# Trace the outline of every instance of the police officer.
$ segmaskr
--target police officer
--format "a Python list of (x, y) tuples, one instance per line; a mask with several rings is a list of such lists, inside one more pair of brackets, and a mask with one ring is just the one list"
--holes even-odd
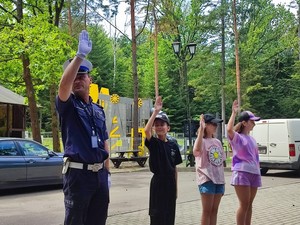
[(63, 186), (65, 210), (65, 225), (103, 225), (106, 223), (109, 200), (109, 186), (110, 181), (108, 151), (108, 136), (103, 108), (98, 105), (93, 103), (89, 93), (89, 89), (91, 82), (91, 78), (89, 74), (92, 68), (92, 64), (85, 58), (92, 48), (92, 43), (89, 38), (87, 31), (83, 30), (80, 34), (79, 39), (78, 51), (73, 60), (67, 60), (64, 64), (64, 72), (61, 79), (56, 100), (56, 106), (60, 117), (62, 137), (64, 148), (64, 166), (63, 171), (64, 175)]

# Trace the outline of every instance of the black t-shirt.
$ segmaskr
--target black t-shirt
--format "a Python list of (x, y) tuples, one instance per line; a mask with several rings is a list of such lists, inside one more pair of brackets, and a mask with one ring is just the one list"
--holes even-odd
[(175, 142), (171, 141), (166, 142), (152, 136), (150, 140), (145, 139), (145, 144), (149, 150), (150, 155), (149, 160), (149, 164), (151, 172), (155, 174), (155, 175), (164, 176), (174, 175), (176, 165), (182, 163), (182, 160), (180, 152), (178, 146)]

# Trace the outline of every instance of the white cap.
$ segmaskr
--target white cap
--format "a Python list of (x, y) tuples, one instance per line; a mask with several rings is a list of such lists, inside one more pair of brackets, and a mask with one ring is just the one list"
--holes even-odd
[[(91, 62), (85, 59), (84, 58), (80, 66), (78, 73), (89, 73), (92, 69), (93, 67)], [(64, 71), (73, 59), (68, 59), (63, 65), (63, 69)]]

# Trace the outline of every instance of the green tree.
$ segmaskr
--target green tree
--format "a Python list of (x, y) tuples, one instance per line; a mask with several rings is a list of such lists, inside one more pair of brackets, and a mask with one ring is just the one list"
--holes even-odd
[[(62, 64), (62, 55), (69, 51), (66, 45), (67, 38), (56, 28), (54, 24), (50, 23), (52, 17), (47, 14), (49, 7), (41, 2), (40, 5), (29, 1), (25, 2), (20, 0), (15, 2), (5, 1), (1, 7), (2, 20), (4, 25), (1, 30), (1, 46), (7, 54), (3, 54), (1, 62), (7, 62), (0, 67), (7, 68), (3, 71), (9, 72), (10, 70), (15, 71), (23, 71), (21, 80), (19, 72), (10, 74), (9, 80), (12, 85), (15, 82), (22, 85), (19, 89), (23, 89), (28, 99), (31, 127), (34, 139), (41, 142), (40, 128), (37, 104), (39, 91), (45, 88), (45, 86), (53, 81), (57, 82), (57, 74), (61, 72), (61, 67), (57, 66)], [(63, 3), (63, 1), (58, 1), (56, 5), (61, 7), (59, 3)], [(3, 76), (2, 79), (7, 80), (8, 76)], [(13, 90), (17, 89), (18, 94), (20, 92), (17, 88), (13, 88)], [(9, 43), (8, 45), (4, 43)]]
[[(243, 108), (251, 109), (260, 112), (261, 115), (267, 117), (277, 117), (276, 112), (270, 113), (270, 108), (279, 109), (282, 101), (282, 95), (284, 92), (277, 88), (280, 83), (289, 82), (292, 72), (291, 67), (295, 61), (290, 53), (297, 42), (296, 29), (296, 23), (295, 16), (283, 7), (276, 7), (269, 1), (262, 1), (252, 2), (242, 1), (239, 6), (240, 18), (240, 32), (241, 74), (241, 86), (243, 102)], [(280, 114), (288, 116), (286, 112), (280, 110)], [(286, 86), (287, 90), (293, 86)], [(289, 89), (287, 92), (293, 91)]]

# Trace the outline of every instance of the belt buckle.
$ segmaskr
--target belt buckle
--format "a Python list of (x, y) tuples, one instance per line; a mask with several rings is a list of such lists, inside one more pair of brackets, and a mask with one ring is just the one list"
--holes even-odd
[(101, 163), (96, 163), (91, 165), (91, 170), (94, 172), (98, 172), (101, 168)]

